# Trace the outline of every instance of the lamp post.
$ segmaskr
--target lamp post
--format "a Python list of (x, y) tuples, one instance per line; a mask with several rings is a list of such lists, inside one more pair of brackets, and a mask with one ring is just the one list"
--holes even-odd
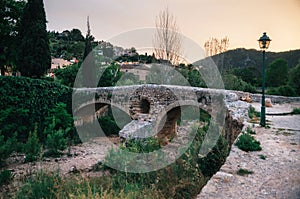
[(260, 49), (262, 49), (263, 55), (262, 78), (262, 95), (261, 108), (260, 125), (263, 127), (265, 127), (266, 122), (266, 118), (265, 113), (266, 115), (265, 98), (265, 50), (268, 49), (271, 39), (266, 35), (266, 31), (265, 33), (264, 31), (263, 36), (261, 36), (258, 41)]

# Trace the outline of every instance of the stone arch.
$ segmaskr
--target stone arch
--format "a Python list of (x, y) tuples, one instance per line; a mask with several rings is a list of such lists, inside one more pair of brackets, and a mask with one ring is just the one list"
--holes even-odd
[[(156, 126), (157, 133), (157, 137), (161, 140), (169, 140), (175, 137), (176, 137), (178, 125), (177, 123), (182, 117), (182, 119), (186, 118), (187, 120), (195, 118), (201, 120), (201, 114), (203, 114), (211, 116), (208, 107), (203, 107), (193, 101), (187, 101), (185, 102), (179, 103), (177, 102), (172, 104), (165, 109), (162, 114), (158, 116), (158, 122)], [(189, 108), (196, 108), (196, 111), (189, 111), (188, 107)], [(187, 117), (189, 113), (192, 114), (198, 114), (196, 115), (191, 115), (191, 117)], [(184, 114), (184, 110), (188, 112), (188, 114), (185, 112)]]
[(120, 110), (125, 113), (132, 119), (132, 117), (129, 112), (127, 108), (117, 104), (105, 102), (99, 102), (92, 101), (94, 102), (86, 103), (78, 108), (73, 112), (73, 116), (76, 118), (75, 123), (75, 125), (80, 126), (87, 123), (91, 123), (96, 120), (103, 115), (104, 115), (110, 106), (117, 110)]

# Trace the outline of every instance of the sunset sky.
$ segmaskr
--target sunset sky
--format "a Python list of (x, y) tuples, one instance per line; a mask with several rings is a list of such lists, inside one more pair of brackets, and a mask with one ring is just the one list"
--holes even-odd
[(226, 36), (229, 37), (230, 49), (239, 48), (238, 47), (259, 49), (257, 39), (261, 36), (263, 32), (267, 32), (268, 36), (272, 39), (269, 50), (277, 52), (296, 49), (300, 49), (300, 0), (146, 0), (44, 0), (48, 24), (48, 30), (62, 31), (68, 29), (79, 28), (85, 36), (87, 30), (86, 23), (87, 16), (89, 16), (92, 33), (97, 40), (108, 40), (114, 36), (131, 30), (151, 27), (155, 27), (155, 19), (159, 12), (166, 7), (175, 15), (181, 33), (196, 42), (199, 46), (203, 47), (204, 42), (211, 37), (222, 38)]

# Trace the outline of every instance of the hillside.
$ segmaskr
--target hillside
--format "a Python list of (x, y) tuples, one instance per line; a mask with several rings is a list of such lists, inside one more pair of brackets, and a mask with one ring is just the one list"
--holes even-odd
[[(259, 71), (261, 70), (262, 60), (262, 55), (261, 51), (258, 51), (254, 49), (250, 49), (238, 48), (239, 49), (230, 50), (226, 52), (207, 58), (195, 62), (195, 64), (203, 64), (209, 60), (211, 57), (218, 67), (220, 71), (224, 71), (229, 69), (242, 68), (254, 67), (255, 68)], [(300, 59), (300, 49), (296, 50), (294, 50), (282, 52), (274, 53), (276, 52), (266, 52), (266, 63), (267, 65), (279, 58), (283, 58), (283, 59), (287, 60), (289, 68), (295, 67)]]

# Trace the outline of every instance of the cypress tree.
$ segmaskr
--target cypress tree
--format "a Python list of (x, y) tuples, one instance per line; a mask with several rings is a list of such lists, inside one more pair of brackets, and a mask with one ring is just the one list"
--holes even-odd
[(85, 40), (85, 49), (83, 59), (84, 57), (84, 61), (82, 65), (82, 72), (83, 78), (82, 76), (83, 83), (83, 87), (95, 87), (97, 86), (96, 77), (96, 71), (95, 58), (93, 52), (92, 42), (94, 41), (94, 37), (91, 34), (91, 32), (89, 22), (89, 16), (87, 19), (87, 32)]
[(51, 56), (50, 52), (48, 34), (46, 28), (46, 17), (43, 0), (28, 0), (28, 1), (25, 7), (23, 15), (21, 19), (19, 34), (19, 47), (17, 57), (17, 64), (18, 69), (21, 73), (21, 75), (29, 77), (38, 78), (42, 76), (51, 66)]

